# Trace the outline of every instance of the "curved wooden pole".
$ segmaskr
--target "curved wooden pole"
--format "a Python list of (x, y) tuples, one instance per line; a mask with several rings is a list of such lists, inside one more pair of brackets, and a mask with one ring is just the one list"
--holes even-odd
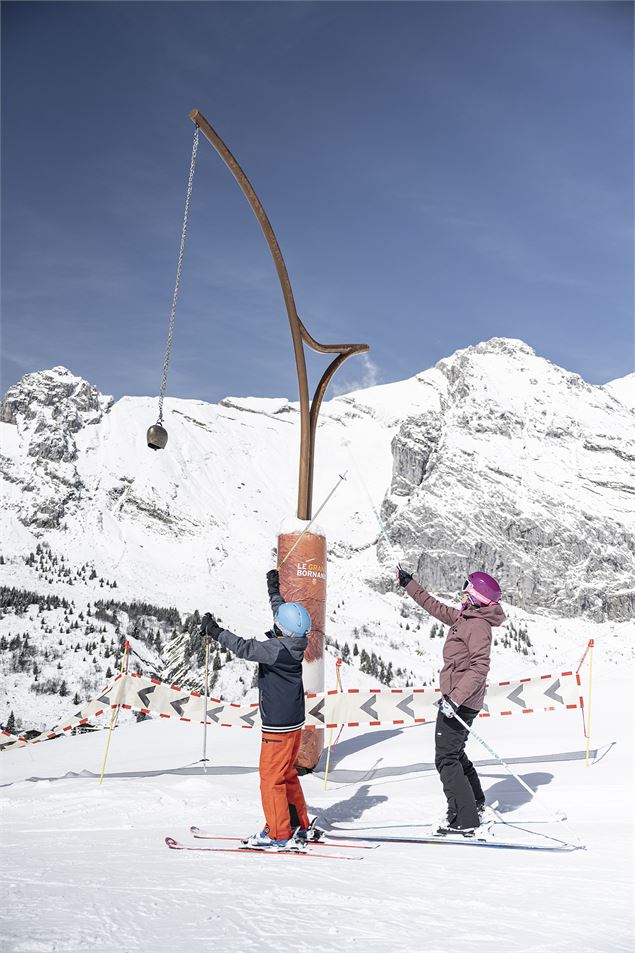
[[(301, 426), (299, 478), (297, 516), (303, 520), (310, 520), (312, 512), (312, 494), (316, 428), (317, 418), (324, 393), (334, 373), (343, 362), (354, 354), (369, 351), (367, 344), (338, 344), (324, 345), (317, 342), (305, 328), (298, 315), (288, 273), (277, 239), (262, 205), (243, 169), (218, 134), (199, 110), (195, 109), (189, 113), (190, 119), (196, 124), (225, 163), (236, 180), (258, 220), (272, 255), (280, 283), (291, 330), (299, 387)], [(309, 400), (308, 382), (304, 348), (305, 342), (312, 350), (322, 353), (335, 353), (339, 355), (329, 366), (323, 375), (314, 394), (313, 401)]]

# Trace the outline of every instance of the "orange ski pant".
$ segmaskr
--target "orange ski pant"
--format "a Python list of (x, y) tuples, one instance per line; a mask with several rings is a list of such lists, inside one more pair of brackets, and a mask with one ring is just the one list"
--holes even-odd
[(279, 733), (262, 733), (262, 740), (259, 767), (262, 804), (269, 836), (273, 839), (289, 839), (292, 833), (290, 815), (290, 808), (294, 807), (301, 826), (308, 827), (309, 823), (305, 800), (295, 766), (295, 762), (301, 742), (301, 730), (291, 732)]

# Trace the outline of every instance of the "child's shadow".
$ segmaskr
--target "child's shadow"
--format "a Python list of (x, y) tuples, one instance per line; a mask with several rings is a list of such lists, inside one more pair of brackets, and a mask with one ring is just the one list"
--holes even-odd
[(319, 824), (328, 830), (335, 823), (347, 822), (359, 820), (366, 811), (389, 799), (384, 795), (369, 795), (369, 785), (362, 785), (351, 797), (330, 806), (324, 810), (310, 807), (308, 811), (319, 814)]

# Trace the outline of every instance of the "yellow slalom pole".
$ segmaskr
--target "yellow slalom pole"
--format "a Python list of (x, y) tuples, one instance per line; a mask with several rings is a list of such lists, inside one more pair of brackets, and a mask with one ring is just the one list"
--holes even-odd
[(589, 680), (588, 699), (586, 733), (586, 767), (589, 768), (590, 736), (591, 738), (591, 710), (592, 688), (593, 662), (593, 656), (594, 640), (591, 638), (589, 645)]
[[(108, 738), (101, 770), (100, 781), (100, 786), (103, 782), (107, 758), (109, 750), (112, 733), (117, 715), (119, 710), (119, 706), (115, 706), (112, 711), (108, 734)], [(126, 639), (120, 670), (120, 674), (123, 674), (127, 669), (127, 660), (129, 648), (129, 643)]]
[[(334, 728), (331, 726), (329, 733), (329, 738), (325, 771), (324, 782), (324, 790), (327, 789), (328, 776), (330, 761), (332, 742)], [(338, 657), (336, 664), (336, 690), (339, 690), (341, 686), (340, 677), (340, 668), (342, 663), (342, 659)]]

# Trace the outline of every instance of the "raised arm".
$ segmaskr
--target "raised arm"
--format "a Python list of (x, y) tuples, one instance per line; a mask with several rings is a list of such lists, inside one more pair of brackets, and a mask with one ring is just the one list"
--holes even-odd
[(450, 607), (434, 598), (421, 586), (413, 579), (405, 586), (405, 591), (410, 595), (413, 600), (435, 618), (444, 624), (451, 626), (456, 622), (460, 615), (459, 611)]
[(237, 657), (247, 661), (270, 665), (274, 663), (279, 653), (280, 645), (278, 641), (274, 639), (263, 641), (255, 639), (245, 639), (227, 630), (220, 630), (216, 637), (216, 641), (232, 652)]
[(274, 569), (266, 573), (269, 599), (273, 614), (275, 615), (279, 607), (287, 601), (281, 596), (280, 590), (279, 575), (278, 570)]
[(280, 644), (278, 640), (272, 639), (265, 641), (254, 639), (245, 639), (221, 627), (211, 613), (206, 613), (201, 620), (201, 632), (205, 634), (231, 651), (239, 658), (249, 661), (264, 664), (273, 664), (277, 658), (280, 650)]

